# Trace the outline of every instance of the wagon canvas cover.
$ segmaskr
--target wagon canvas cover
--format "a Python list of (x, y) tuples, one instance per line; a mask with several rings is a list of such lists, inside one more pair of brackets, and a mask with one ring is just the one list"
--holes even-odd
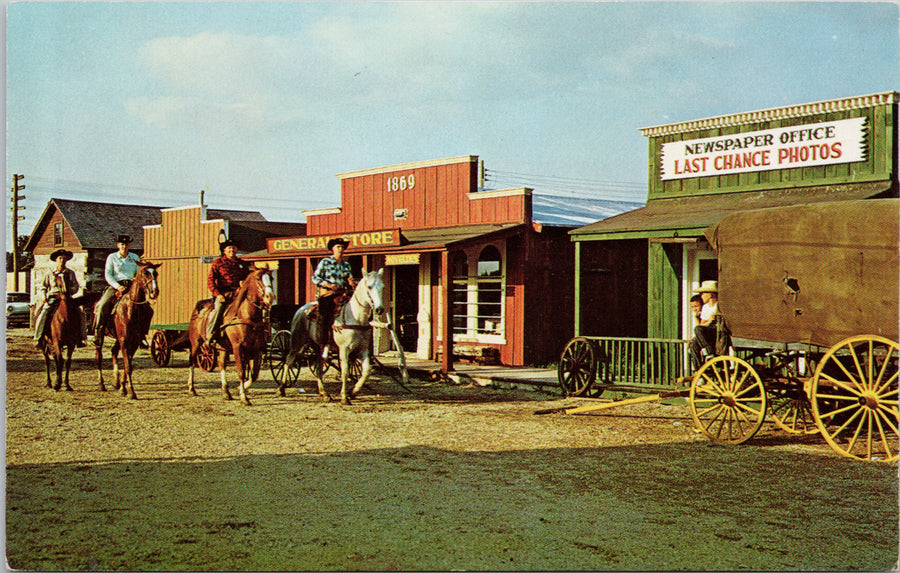
[(705, 236), (718, 253), (719, 308), (736, 337), (779, 343), (807, 343), (829, 347), (850, 335), (875, 334), (898, 340), (898, 220), (900, 216), (900, 199), (874, 199), (867, 200), (830, 202), (746, 211), (729, 215), (717, 224), (706, 229)]

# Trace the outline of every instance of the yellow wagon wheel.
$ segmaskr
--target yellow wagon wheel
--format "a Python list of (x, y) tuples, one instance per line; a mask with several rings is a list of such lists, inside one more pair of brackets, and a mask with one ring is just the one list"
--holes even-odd
[(877, 335), (861, 335), (848, 338), (831, 347), (818, 364), (810, 388), (812, 411), (818, 428), (830, 446), (841, 455), (862, 460), (892, 462), (898, 460), (898, 347), (898, 343)]
[(773, 383), (769, 383), (767, 388), (769, 403), (769, 414), (779, 428), (788, 433), (808, 435), (820, 432), (813, 416), (808, 392), (809, 382), (805, 384), (797, 378), (787, 378)]
[(584, 396), (589, 390), (594, 380), (597, 363), (597, 354), (594, 343), (589, 339), (582, 337), (575, 337), (567, 344), (562, 353), (558, 365), (558, 382), (567, 396)]
[(716, 357), (704, 364), (693, 377), (689, 397), (692, 417), (697, 428), (710, 439), (733, 444), (740, 444), (750, 439), (758, 432), (764, 421), (767, 405), (766, 391), (759, 376), (750, 364), (736, 357), (726, 355)]

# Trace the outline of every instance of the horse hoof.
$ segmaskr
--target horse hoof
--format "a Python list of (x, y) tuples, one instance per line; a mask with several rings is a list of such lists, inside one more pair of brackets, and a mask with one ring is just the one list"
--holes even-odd
[(342, 405), (350, 406), (352, 404), (350, 399), (346, 397), (342, 397), (341, 402)]
[(54, 391), (60, 391), (61, 387), (60, 385), (54, 385), (53, 387)]
[(100, 391), (104, 392), (108, 391), (107, 390), (105, 386), (106, 385), (101, 384), (99, 386)]
[(73, 391), (73, 389), (69, 384), (65, 385), (64, 390), (69, 392)]

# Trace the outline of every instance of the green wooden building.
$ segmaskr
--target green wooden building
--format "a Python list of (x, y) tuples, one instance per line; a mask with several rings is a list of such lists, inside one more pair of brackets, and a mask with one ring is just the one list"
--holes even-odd
[(649, 140), (649, 188), (646, 206), (570, 231), (576, 254), (575, 291), (576, 295), (575, 336), (618, 337), (682, 340), (691, 337), (688, 302), (691, 292), (701, 281), (718, 279), (717, 255), (704, 238), (703, 230), (735, 211), (808, 203), (898, 196), (897, 92), (888, 92), (709, 118), (640, 129)]

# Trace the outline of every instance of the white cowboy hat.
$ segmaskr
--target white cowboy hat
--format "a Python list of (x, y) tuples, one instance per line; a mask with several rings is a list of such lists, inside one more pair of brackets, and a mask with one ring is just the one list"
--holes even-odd
[(693, 293), (718, 293), (717, 281), (703, 281), (699, 288), (692, 290)]

